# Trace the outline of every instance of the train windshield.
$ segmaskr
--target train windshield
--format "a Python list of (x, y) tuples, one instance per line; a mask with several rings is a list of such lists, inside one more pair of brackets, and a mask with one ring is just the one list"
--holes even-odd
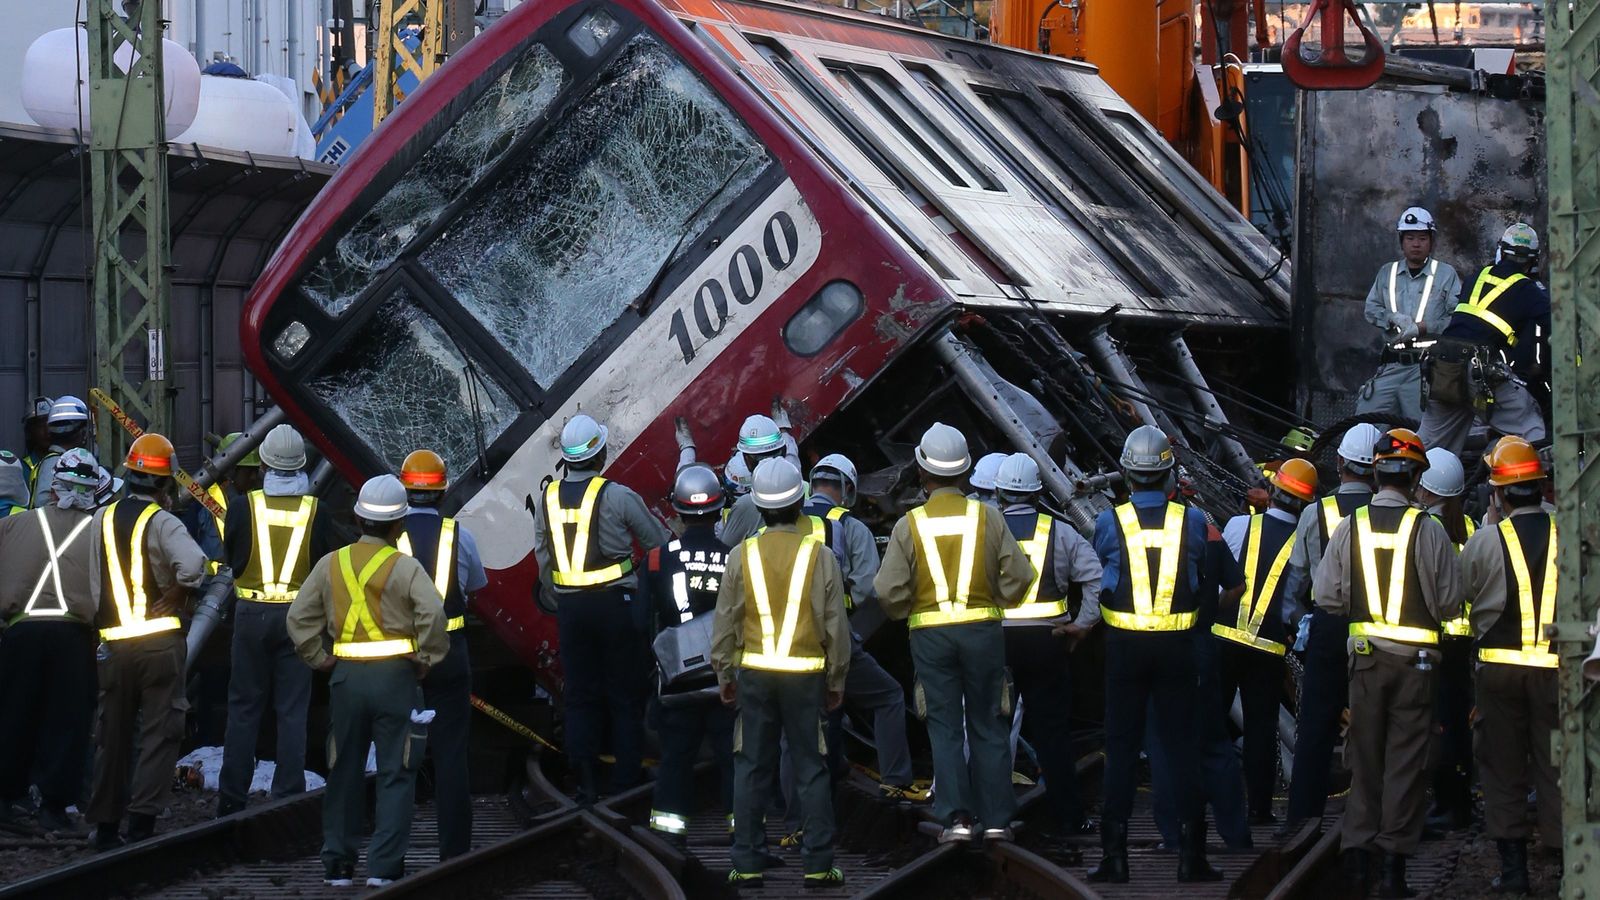
[[(773, 163), (766, 149), (714, 91), (664, 42), (625, 17), (597, 7), (550, 22), (523, 48), (443, 106), (402, 152), (389, 161), (300, 280), (297, 320), (278, 333), (274, 354), (287, 363), (309, 343), (321, 347), (292, 362), (304, 391), (383, 463), (393, 468), (416, 445), (436, 446), (455, 471), (465, 471), (498, 438), (510, 432), (524, 411), (554, 407), (600, 356), (635, 326), (670, 266), (761, 180)], [(300, 325), (303, 318), (326, 320), (326, 330)]]

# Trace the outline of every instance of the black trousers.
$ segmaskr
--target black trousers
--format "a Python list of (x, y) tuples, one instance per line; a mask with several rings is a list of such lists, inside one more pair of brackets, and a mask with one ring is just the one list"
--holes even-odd
[(609, 722), (612, 752), (616, 760), (612, 772), (612, 791), (623, 791), (639, 783), (642, 774), (643, 718), (643, 668), (648, 652), (634, 618), (635, 600), (622, 591), (599, 590), (559, 594), (558, 627), (564, 677), (562, 690), (568, 756), (577, 772), (581, 799), (592, 801), (598, 798), (597, 770), (603, 735)]
[(1473, 680), (1473, 642), (1470, 638), (1445, 636), (1440, 645), (1442, 659), (1437, 668), (1435, 699), (1436, 762), (1432, 780), (1435, 803), (1441, 812), (1470, 814), (1472, 807), (1471, 787), (1473, 776), (1473, 739), (1469, 719), (1474, 703)]
[(0, 641), (0, 744), (0, 801), (13, 802), (23, 799), (34, 774), (45, 806), (59, 811), (81, 801), (96, 701), (95, 638), (91, 627), (76, 622), (25, 620), (7, 629)]
[(1289, 794), (1288, 816), (1290, 821), (1323, 816), (1330, 787), (1332, 758), (1339, 731), (1341, 713), (1348, 705), (1347, 641), (1349, 620), (1318, 609), (1314, 611), (1308, 636), (1300, 704), (1298, 711), (1294, 762)]
[(1175, 770), (1174, 786), (1180, 820), (1191, 821), (1203, 817), (1199, 736), (1195, 729), (1195, 706), (1198, 695), (1193, 640), (1190, 631), (1158, 632), (1137, 632), (1108, 627), (1106, 639), (1106, 752), (1103, 813), (1105, 820), (1126, 821), (1131, 815), (1139, 772), (1138, 759), (1144, 745), (1146, 716), (1149, 711), (1156, 738), (1172, 758)]
[(428, 748), (433, 764), (435, 805), (438, 819), (440, 861), (464, 854), (471, 849), (472, 811), (468, 766), (468, 748), (471, 720), (471, 663), (464, 631), (450, 632), (450, 649), (444, 660), (430, 671), (422, 686), (426, 707), (435, 711), (435, 717), (428, 729)]
[[(662, 703), (658, 697), (651, 705), (652, 719), (663, 747), (657, 774), (652, 816), (662, 815), (668, 825), (687, 819), (695, 812), (693, 772), (703, 744), (708, 743), (718, 771), (721, 802), (730, 815), (733, 809), (733, 734), (738, 712), (713, 698), (674, 703)], [(680, 833), (673, 827), (661, 827), (665, 832)]]
[(1013, 683), (1023, 702), (1023, 729), (1037, 756), (1046, 789), (1046, 805), (1053, 825), (1065, 829), (1076, 829), (1083, 820), (1070, 733), (1070, 656), (1063, 641), (1052, 636), (1049, 625), (1008, 625), (1003, 628), (1006, 660), (1011, 670)]
[(1254, 817), (1271, 813), (1278, 759), (1278, 715), (1283, 682), (1284, 664), (1282, 657), (1228, 640), (1217, 639), (1219, 647), (1219, 673), (1223, 706), (1218, 712), (1223, 722), (1227, 720), (1235, 691), (1239, 693), (1243, 715), (1243, 762), (1249, 813)]

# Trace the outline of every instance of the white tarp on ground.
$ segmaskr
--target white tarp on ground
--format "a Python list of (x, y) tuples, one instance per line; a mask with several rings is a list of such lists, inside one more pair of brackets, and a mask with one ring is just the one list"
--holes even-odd
[[(223, 757), (223, 748), (214, 746), (198, 748), (178, 761), (178, 765), (196, 766), (202, 772), (204, 790), (217, 792)], [(276, 764), (269, 760), (258, 760), (249, 790), (253, 794), (270, 792)], [(325, 784), (324, 777), (308, 770), (305, 775), (307, 790), (321, 789)], [(370, 751), (366, 771), (376, 771), (375, 760)]]

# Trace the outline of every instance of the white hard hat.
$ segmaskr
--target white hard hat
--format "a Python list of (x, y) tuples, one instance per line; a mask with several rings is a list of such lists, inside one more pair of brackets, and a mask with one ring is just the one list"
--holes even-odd
[(1397, 226), (1397, 231), (1401, 233), (1410, 232), (1426, 232), (1431, 233), (1435, 231), (1435, 221), (1430, 212), (1424, 208), (1415, 206), (1406, 209), (1400, 217)]
[(1008, 455), (1000, 465), (995, 477), (995, 485), (998, 490), (1014, 493), (1031, 493), (1041, 491), (1043, 487), (1037, 462), (1028, 455), (1020, 452)]
[(53, 402), (48, 415), (48, 426), (50, 431), (60, 433), (70, 432), (87, 423), (89, 419), (88, 407), (82, 400), (70, 395), (64, 395)]
[(1383, 433), (1372, 423), (1359, 423), (1347, 431), (1341, 440), (1337, 452), (1342, 459), (1350, 463), (1365, 466), (1372, 466), (1374, 458), (1374, 446)]
[(288, 424), (280, 424), (273, 428), (262, 441), (258, 451), (259, 458), (265, 465), (274, 470), (286, 472), (294, 472), (302, 469), (308, 464), (304, 441), (298, 431)]
[(386, 474), (370, 478), (361, 488), (354, 509), (355, 517), (371, 522), (392, 522), (404, 518), (409, 511), (406, 489), (394, 475)]
[(920, 467), (932, 474), (942, 476), (956, 476), (967, 472), (971, 464), (967, 441), (961, 431), (936, 421), (923, 435), (915, 451), (915, 457)]
[(993, 491), (996, 487), (996, 475), (1003, 461), (1007, 458), (1009, 454), (998, 452), (993, 452), (982, 457), (973, 465), (969, 480), (970, 485), (976, 490), (987, 491)]
[(1427, 450), (1426, 455), (1428, 466), (1420, 479), (1420, 487), (1439, 497), (1452, 497), (1460, 495), (1464, 490), (1464, 470), (1459, 458), (1447, 449), (1439, 447)]
[(737, 446), (737, 452), (758, 456), (782, 450), (784, 445), (783, 437), (776, 422), (769, 416), (759, 414), (749, 416), (741, 426)]
[(724, 466), (724, 476), (728, 484), (731, 493), (741, 496), (749, 492), (751, 485), (751, 474), (742, 454), (735, 452)]
[(68, 450), (58, 458), (53, 476), (56, 490), (82, 488), (92, 492), (99, 486), (103, 471), (91, 452), (82, 448), (74, 448)]
[(811, 479), (816, 481), (819, 477), (830, 480), (835, 473), (843, 479), (851, 489), (857, 486), (857, 469), (851, 460), (842, 454), (832, 453), (823, 457), (815, 463), (811, 471)]
[(760, 461), (753, 475), (752, 484), (755, 506), (764, 509), (782, 509), (793, 505), (801, 500), (804, 495), (804, 486), (798, 469), (785, 458), (775, 457)]
[(1524, 223), (1519, 222), (1510, 226), (1504, 231), (1499, 243), (1501, 248), (1505, 251), (1516, 255), (1531, 256), (1537, 254), (1540, 248), (1539, 238), (1535, 229)]
[(581, 413), (572, 417), (564, 426), (560, 435), (562, 458), (568, 462), (576, 463), (588, 460), (596, 456), (605, 448), (608, 436), (608, 429), (589, 416)]

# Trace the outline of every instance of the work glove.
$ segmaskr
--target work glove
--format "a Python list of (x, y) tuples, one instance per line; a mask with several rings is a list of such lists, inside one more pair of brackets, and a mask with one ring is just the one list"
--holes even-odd
[(1418, 337), (1419, 331), (1417, 324), (1411, 317), (1397, 314), (1391, 316), (1390, 325), (1398, 332), (1397, 340), (1401, 342), (1411, 341)]

